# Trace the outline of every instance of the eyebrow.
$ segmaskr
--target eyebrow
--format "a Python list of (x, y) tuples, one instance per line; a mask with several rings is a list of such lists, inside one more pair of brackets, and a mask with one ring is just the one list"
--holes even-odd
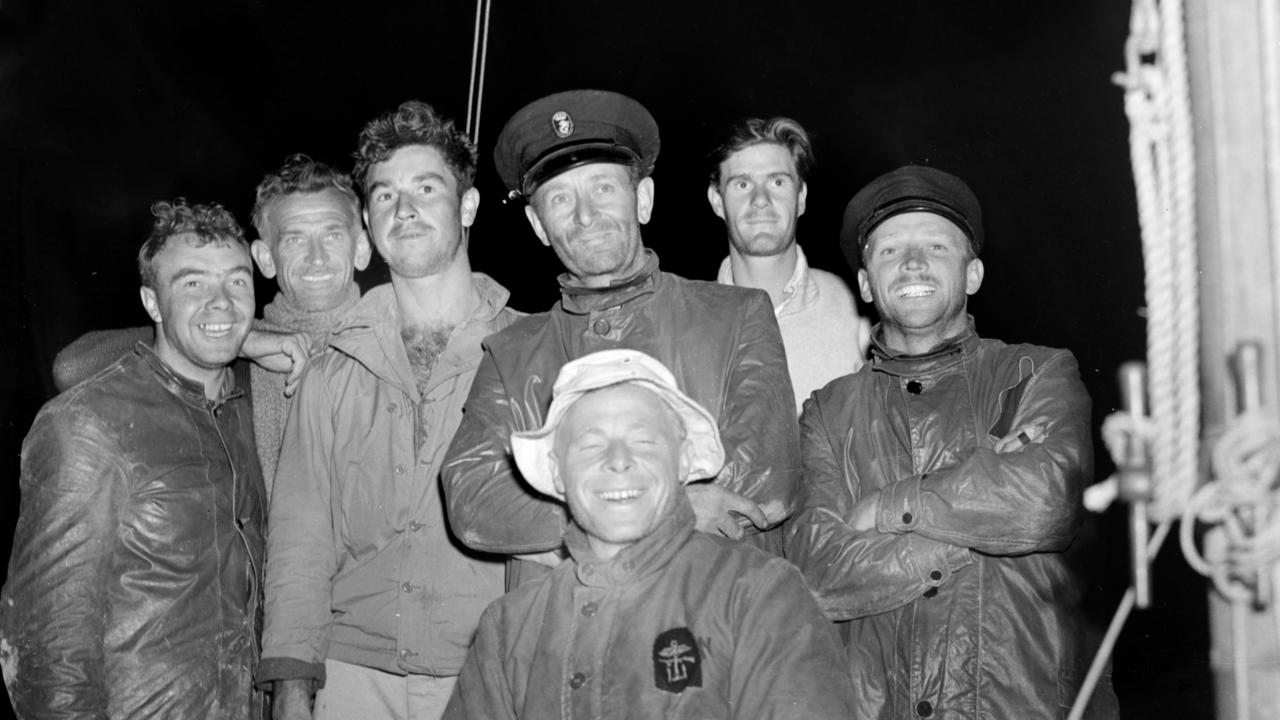
[[(426, 171), (412, 176), (409, 181), (411, 183), (417, 183), (426, 180), (436, 180), (447, 186), (448, 181), (445, 175), (441, 173), (433, 171)], [(388, 180), (378, 180), (371, 184), (370, 191), (392, 185), (392, 182)]]
[[(207, 276), (215, 274), (211, 271), (192, 267), (186, 267), (177, 271), (171, 279), (170, 284), (174, 283), (191, 276)], [(252, 275), (252, 269), (246, 264), (242, 264), (233, 267), (226, 271), (225, 275), (246, 274)]]

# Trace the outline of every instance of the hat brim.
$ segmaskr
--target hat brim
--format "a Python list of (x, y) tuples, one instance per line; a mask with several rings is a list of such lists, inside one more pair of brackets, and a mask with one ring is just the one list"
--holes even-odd
[(686, 439), (691, 445), (691, 463), (684, 477), (678, 479), (683, 483), (715, 476), (724, 465), (725, 457), (716, 420), (707, 410), (672, 388), (645, 378), (625, 377), (606, 379), (557, 396), (550, 407), (545, 423), (537, 430), (513, 433), (511, 437), (512, 454), (522, 476), (529, 485), (539, 492), (563, 501), (565, 496), (556, 489), (553, 477), (553, 453), (555, 432), (574, 403), (585, 395), (593, 391), (629, 382), (638, 384), (653, 392), (678, 414), (685, 426)]
[(522, 196), (529, 198), (541, 183), (561, 173), (583, 165), (595, 163), (606, 163), (636, 166), (641, 160), (640, 155), (630, 148), (613, 141), (592, 140), (580, 143), (565, 145), (553, 148), (533, 163), (521, 178), (520, 187)]

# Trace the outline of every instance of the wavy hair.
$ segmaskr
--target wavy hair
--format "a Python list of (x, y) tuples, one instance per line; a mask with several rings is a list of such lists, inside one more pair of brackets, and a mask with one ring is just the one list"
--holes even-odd
[(815, 164), (810, 136), (797, 120), (780, 116), (771, 118), (749, 118), (733, 124), (728, 138), (714, 149), (709, 155), (710, 169), (710, 184), (720, 186), (720, 166), (730, 155), (750, 146), (766, 143), (781, 145), (789, 151), (793, 159), (800, 182), (806, 182)]
[(212, 244), (232, 244), (247, 248), (243, 230), (232, 213), (216, 203), (189, 205), (184, 198), (178, 198), (173, 201), (157, 201), (150, 207), (154, 219), (150, 233), (138, 252), (138, 267), (141, 281), (144, 286), (156, 289), (156, 276), (155, 259), (173, 237), (186, 234), (195, 235), (197, 247)]
[(270, 236), (267, 214), (271, 204), (280, 197), (295, 194), (310, 194), (332, 189), (336, 191), (350, 202), (354, 217), (360, 218), (360, 201), (350, 175), (322, 162), (316, 161), (304, 154), (299, 153), (288, 156), (281, 167), (265, 176), (255, 189), (255, 200), (251, 216), (253, 224), (260, 238), (273, 242), (274, 238)]
[(354, 154), (355, 166), (352, 174), (366, 200), (369, 189), (368, 175), (372, 166), (389, 158), (393, 152), (404, 146), (423, 145), (432, 147), (441, 153), (445, 162), (456, 178), (459, 197), (473, 186), (478, 156), (477, 149), (465, 133), (457, 129), (453, 121), (443, 118), (427, 103), (410, 99), (402, 103), (396, 110), (384, 114), (369, 122), (360, 133), (357, 150)]

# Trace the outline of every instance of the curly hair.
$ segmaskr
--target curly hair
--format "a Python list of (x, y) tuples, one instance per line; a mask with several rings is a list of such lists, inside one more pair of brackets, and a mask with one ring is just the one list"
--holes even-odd
[(270, 206), (276, 199), (287, 195), (316, 193), (331, 189), (337, 191), (350, 202), (354, 217), (358, 218), (360, 214), (360, 201), (349, 175), (325, 163), (313, 160), (307, 155), (299, 153), (288, 156), (281, 167), (265, 176), (255, 190), (255, 200), (252, 212), (252, 222), (260, 239), (272, 241), (267, 215)]
[(459, 197), (471, 188), (474, 182), (478, 156), (476, 147), (465, 133), (457, 129), (453, 121), (441, 117), (429, 104), (415, 100), (404, 101), (395, 111), (386, 113), (366, 124), (360, 134), (357, 151), (353, 155), (356, 163), (352, 174), (366, 200), (369, 189), (369, 171), (374, 164), (384, 161), (396, 150), (404, 146), (423, 145), (433, 147), (442, 154), (445, 163), (456, 177)]
[(752, 118), (740, 121), (733, 126), (727, 139), (709, 154), (710, 168), (710, 184), (717, 186), (721, 183), (720, 166), (730, 155), (748, 147), (765, 143), (781, 145), (791, 153), (800, 182), (806, 182), (815, 164), (810, 136), (796, 120), (780, 116), (767, 119), (761, 118)]
[(243, 230), (233, 215), (217, 203), (189, 205), (184, 198), (177, 198), (173, 202), (157, 201), (151, 207), (152, 214), (155, 218), (149, 235), (140, 248), (138, 255), (138, 266), (142, 285), (155, 289), (157, 281), (155, 259), (173, 237), (189, 233), (196, 237), (198, 247), (210, 244), (232, 244), (247, 248)]

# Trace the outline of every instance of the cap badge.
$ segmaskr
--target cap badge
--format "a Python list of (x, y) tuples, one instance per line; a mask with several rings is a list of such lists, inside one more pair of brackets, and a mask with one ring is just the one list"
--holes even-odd
[(556, 136), (563, 139), (568, 137), (573, 134), (574, 126), (573, 121), (568, 112), (562, 110), (553, 114), (551, 118), (551, 123)]

